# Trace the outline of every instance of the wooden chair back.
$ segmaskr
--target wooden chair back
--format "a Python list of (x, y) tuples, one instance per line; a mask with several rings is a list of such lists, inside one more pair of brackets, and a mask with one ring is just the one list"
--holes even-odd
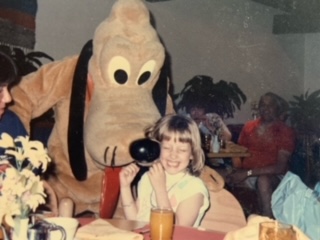
[(235, 230), (246, 226), (246, 218), (243, 209), (238, 201), (229, 191), (225, 189), (221, 189), (221, 190), (217, 192), (209, 191), (210, 195), (210, 203), (211, 205), (209, 209), (202, 220), (201, 227), (206, 229), (211, 230), (222, 232), (227, 232)]

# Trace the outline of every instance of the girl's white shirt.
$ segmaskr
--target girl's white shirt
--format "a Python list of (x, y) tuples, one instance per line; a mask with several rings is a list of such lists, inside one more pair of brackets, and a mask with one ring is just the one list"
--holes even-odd
[[(199, 226), (204, 215), (210, 204), (209, 199), (209, 193), (204, 183), (200, 178), (191, 175), (188, 173), (183, 172), (173, 175), (166, 173), (166, 186), (171, 206), (174, 212), (178, 209), (177, 208), (181, 202), (193, 196), (198, 193), (204, 194), (204, 202), (199, 211), (198, 216), (193, 226), (194, 228)], [(147, 172), (142, 177), (139, 183), (138, 188), (138, 197), (139, 201), (138, 212), (136, 220), (140, 221), (149, 222), (150, 220), (150, 213), (152, 207), (156, 206), (156, 197), (152, 185), (150, 181)]]

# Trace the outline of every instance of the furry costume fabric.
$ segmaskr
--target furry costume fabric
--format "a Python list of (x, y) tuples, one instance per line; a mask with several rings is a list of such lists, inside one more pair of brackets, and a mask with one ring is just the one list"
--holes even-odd
[[(84, 121), (83, 136), (73, 135), (79, 141), (84, 143), (84, 155), (85, 163), (80, 163), (82, 159), (70, 159), (70, 149), (68, 150), (68, 138), (67, 134), (70, 123), (68, 121), (71, 114), (80, 110), (78, 109), (69, 109), (72, 95), (72, 82), (79, 56), (68, 57), (62, 60), (47, 64), (42, 67), (37, 71), (25, 77), (12, 91), (13, 98), (15, 103), (12, 108), (20, 117), (27, 129), (31, 119), (39, 116), (52, 107), (55, 113), (55, 124), (48, 142), (48, 150), (56, 166), (56, 176), (50, 178), (49, 182), (56, 192), (59, 199), (70, 196), (75, 202), (75, 214), (87, 210), (99, 213), (100, 195), (104, 192), (103, 201), (112, 201), (111, 208), (116, 205), (115, 198), (105, 200), (108, 195), (117, 196), (119, 190), (116, 184), (106, 189), (108, 178), (104, 178), (104, 169), (107, 168), (107, 174), (117, 173), (121, 167), (133, 161), (129, 153), (129, 145), (134, 140), (144, 137), (144, 129), (160, 118), (160, 114), (152, 97), (152, 90), (157, 82), (165, 55), (164, 48), (160, 42), (156, 32), (150, 24), (149, 11), (141, 0), (117, 0), (113, 6), (109, 17), (98, 26), (95, 32), (93, 40), (93, 54), (89, 61), (88, 72), (88, 80), (83, 121)], [(77, 163), (87, 172), (75, 178), (76, 166), (70, 167), (70, 162)], [(166, 108), (166, 113), (174, 113), (171, 99), (167, 93)], [(102, 189), (102, 178), (104, 182), (104, 189)]]

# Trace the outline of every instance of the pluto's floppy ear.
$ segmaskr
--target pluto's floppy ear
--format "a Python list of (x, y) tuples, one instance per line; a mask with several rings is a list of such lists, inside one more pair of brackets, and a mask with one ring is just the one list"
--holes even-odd
[(80, 181), (86, 180), (87, 176), (87, 167), (85, 159), (84, 136), (83, 137), (84, 119), (85, 104), (88, 70), (88, 63), (92, 55), (92, 48), (93, 50), (92, 40), (89, 40), (84, 46), (79, 56), (74, 75), (73, 79), (71, 95), (69, 113), (68, 136), (68, 150), (71, 169), (75, 178)]
[(168, 91), (170, 95), (172, 90), (171, 73), (171, 65), (169, 60), (169, 56), (166, 52), (166, 55), (163, 67), (162, 66), (161, 71), (158, 80), (153, 89), (152, 92), (153, 99), (161, 115), (164, 116), (166, 113), (167, 101), (167, 97)]

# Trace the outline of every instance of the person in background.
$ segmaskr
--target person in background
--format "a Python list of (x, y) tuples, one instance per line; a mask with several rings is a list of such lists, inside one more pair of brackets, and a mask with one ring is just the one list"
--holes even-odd
[[(219, 145), (220, 147), (224, 147), (225, 141), (231, 141), (232, 135), (228, 128), (219, 115), (215, 113), (209, 113), (209, 107), (207, 101), (203, 98), (197, 98), (186, 106), (187, 116), (193, 119), (197, 124), (200, 131), (202, 146), (205, 152), (213, 151), (213, 147), (211, 141), (214, 135), (218, 135)], [(231, 163), (231, 159), (227, 159), (217, 158), (212, 162), (209, 158), (206, 157), (205, 164), (212, 168), (227, 168)]]
[(281, 181), (278, 187), (273, 193), (271, 202), (273, 214), (276, 220), (290, 224), (295, 226), (305, 233), (310, 239), (319, 239), (320, 233), (319, 225), (320, 221), (320, 162), (314, 162), (309, 171), (310, 176), (307, 178), (302, 178), (290, 171), (288, 171)]
[(260, 97), (259, 106), (258, 105), (260, 117), (255, 120), (247, 122), (241, 131), (238, 143), (243, 146), (247, 147), (252, 156), (243, 159), (242, 164), (242, 168), (233, 170), (230, 174), (226, 176), (226, 180), (227, 184), (236, 185), (243, 182), (245, 186), (256, 190), (261, 214), (269, 217), (273, 217), (271, 207), (271, 197), (273, 192), (281, 181), (281, 179), (288, 169), (288, 163), (295, 146), (295, 138), (294, 131), (286, 125), (281, 117), (283, 116), (283, 103), (278, 95), (269, 92)]
[[(0, 51), (0, 135), (5, 132), (12, 136), (14, 139), (18, 136), (24, 136), (28, 135), (26, 130), (17, 115), (13, 112), (7, 109), (8, 105), (12, 102), (12, 98), (10, 92), (10, 88), (19, 81), (16, 64), (14, 62), (11, 57), (4, 53)], [(0, 174), (3, 173), (8, 166), (7, 164), (1, 164), (1, 157), (4, 153), (5, 149), (0, 148)]]
[[(17, 115), (13, 112), (7, 109), (8, 104), (12, 103), (12, 98), (10, 92), (10, 88), (19, 81), (17, 70), (17, 68), (13, 60), (9, 56), (2, 52), (0, 52), (0, 134), (6, 132), (14, 138), (18, 136), (24, 136), (28, 135), (26, 130)], [(0, 155), (3, 155), (3, 150), (0, 149)]]
[[(10, 92), (10, 88), (19, 82), (18, 71), (16, 65), (10, 56), (0, 51), (0, 135), (5, 132), (12, 136), (13, 139), (19, 136), (27, 136), (28, 134), (26, 130), (18, 116), (13, 112), (7, 109), (8, 105), (12, 102), (12, 98)], [(55, 193), (48, 183), (44, 182), (44, 187), (48, 196), (56, 202), (50, 203), (51, 211), (53, 215), (51, 216), (57, 216), (58, 211), (57, 206)], [(7, 163), (1, 164), (1, 155), (5, 155), (4, 154), (5, 149), (0, 148), (0, 174), (2, 174), (8, 166)]]
[(192, 103), (188, 106), (186, 106), (186, 110), (188, 114), (188, 116), (192, 118), (197, 124), (202, 134), (209, 134), (213, 135), (218, 134), (221, 139), (225, 141), (227, 141), (231, 140), (232, 135), (228, 128), (225, 124), (222, 119), (218, 114), (214, 113), (210, 113), (206, 110), (209, 108), (205, 105), (207, 105), (203, 100), (199, 99), (198, 99)]
[(178, 225), (198, 227), (205, 213), (209, 206), (209, 193), (203, 181), (198, 177), (204, 166), (204, 154), (201, 147), (199, 130), (195, 122), (191, 119), (181, 115), (167, 115), (162, 118), (152, 127), (147, 130), (146, 136), (160, 143), (160, 156), (142, 177), (138, 184), (138, 194), (135, 200), (132, 194), (131, 185), (140, 168), (134, 163), (122, 168), (120, 175), (120, 186), (121, 200), (126, 218), (130, 220), (135, 220), (148, 222), (150, 219), (150, 212), (152, 207), (160, 207), (172, 209), (175, 213), (175, 224)]

